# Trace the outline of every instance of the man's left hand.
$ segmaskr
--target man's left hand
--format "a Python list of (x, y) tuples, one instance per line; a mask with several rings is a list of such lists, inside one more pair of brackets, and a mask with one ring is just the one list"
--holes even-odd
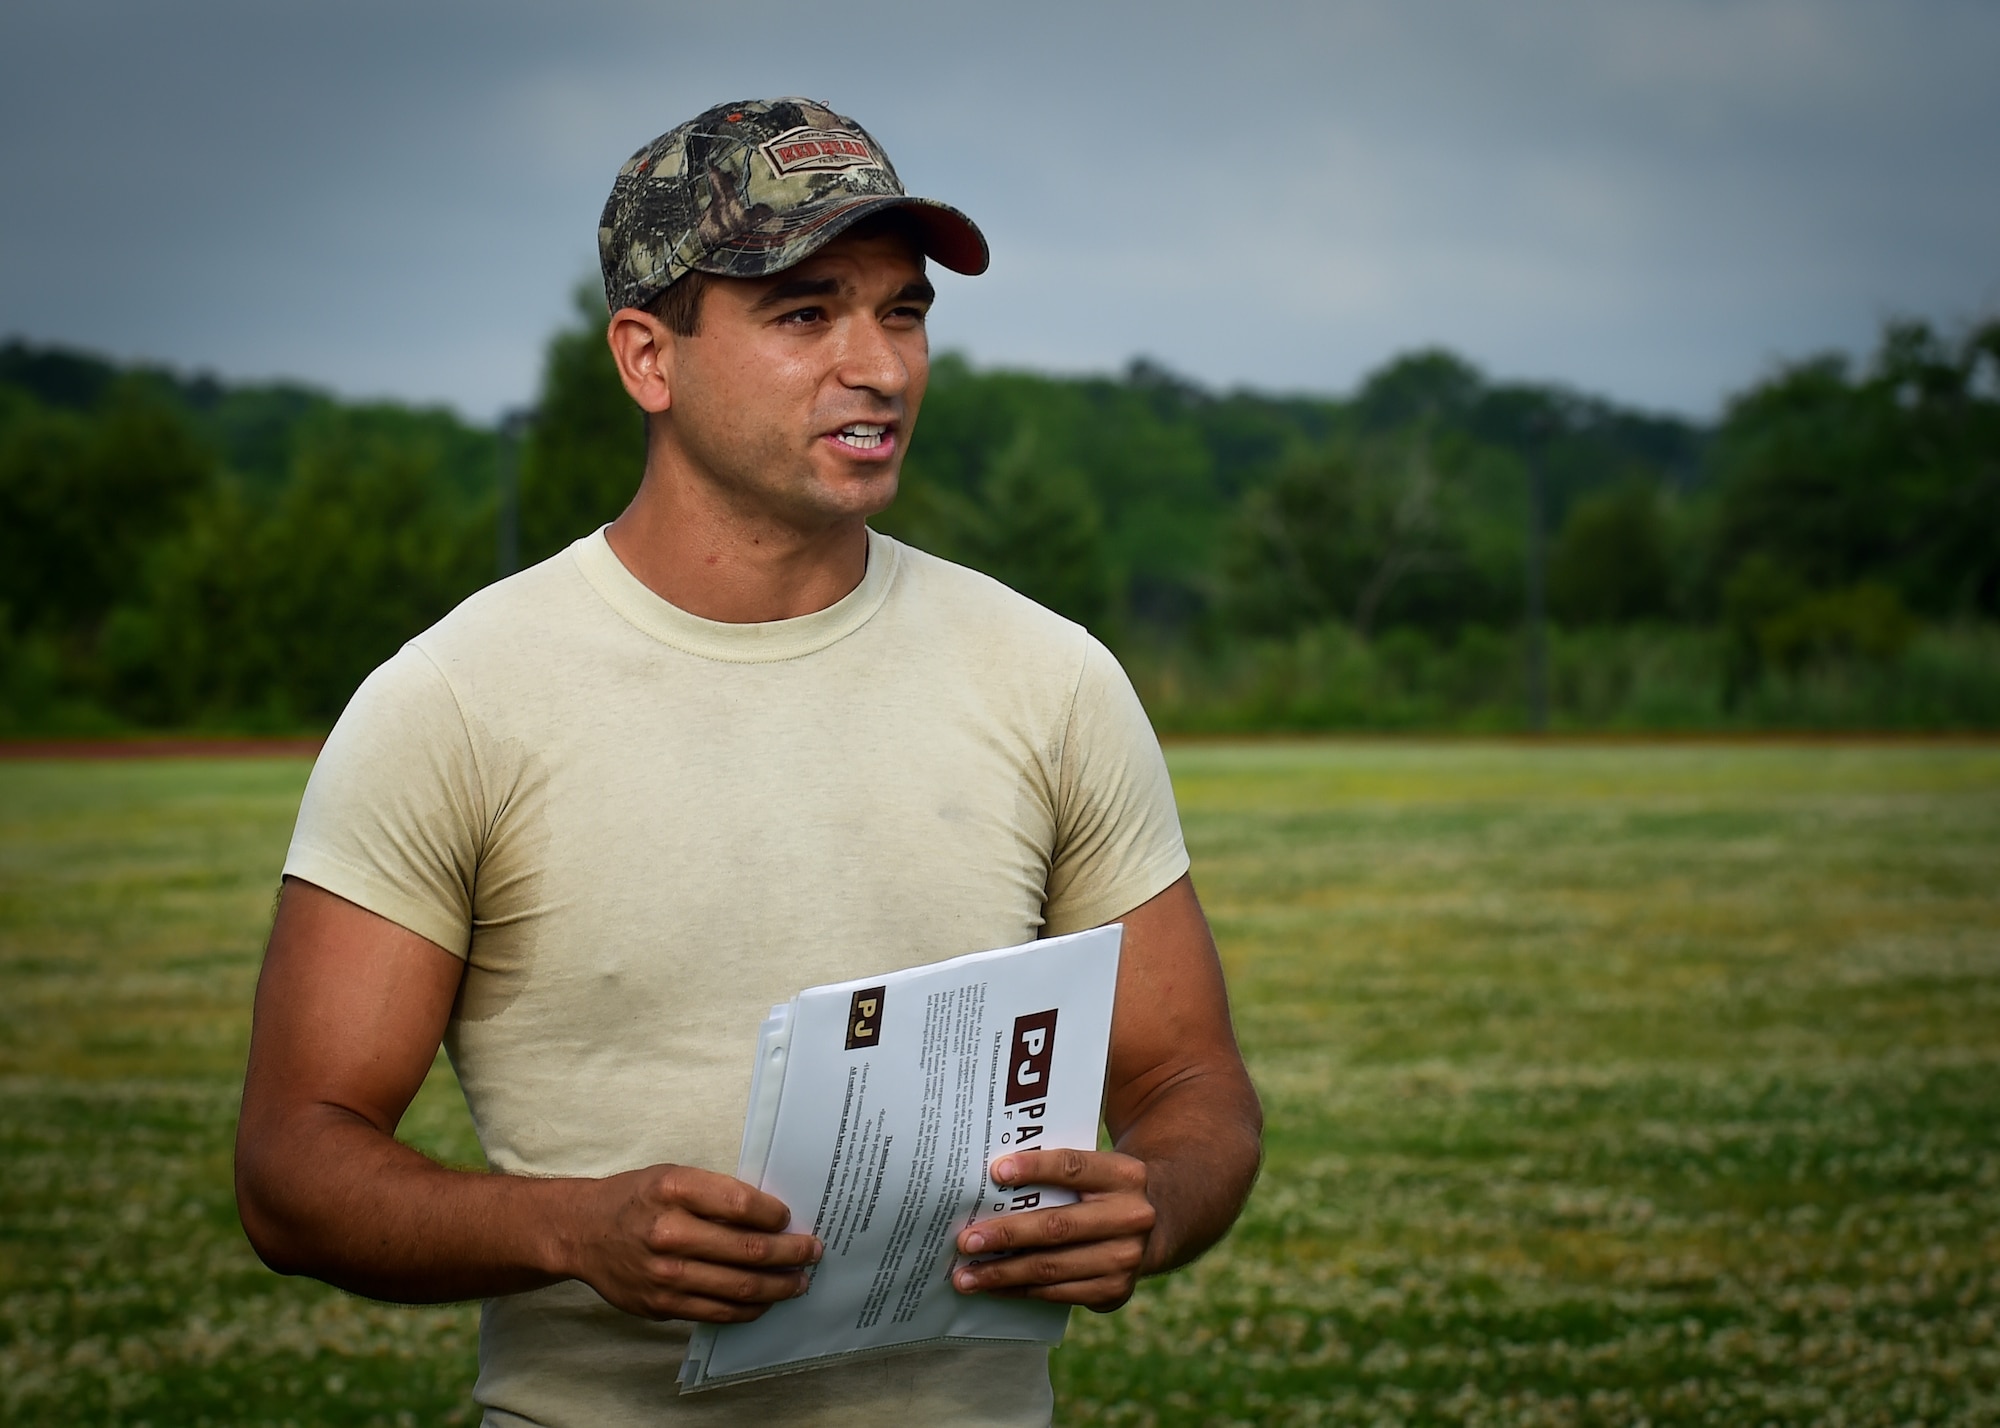
[(1020, 1152), (999, 1158), (990, 1171), (996, 1186), (1060, 1186), (1080, 1194), (1076, 1203), (1020, 1212), (969, 1226), (957, 1239), (960, 1252), (969, 1255), (999, 1254), (1001, 1258), (963, 1266), (952, 1277), (960, 1293), (986, 1292), (1082, 1305), (1099, 1312), (1113, 1311), (1129, 1299), (1144, 1268), (1149, 1234), (1157, 1214), (1147, 1195), (1147, 1168), (1143, 1161), (1121, 1153), (1064, 1149)]

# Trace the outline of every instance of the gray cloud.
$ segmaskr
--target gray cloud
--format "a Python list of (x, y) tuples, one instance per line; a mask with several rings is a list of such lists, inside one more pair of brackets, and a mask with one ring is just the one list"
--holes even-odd
[(447, 401), (481, 416), (531, 393), (543, 340), (591, 265), (595, 215), (617, 163), (653, 134), (713, 101), (752, 94), (811, 93), (860, 118), (884, 140), (911, 188), (962, 204), (989, 230), (997, 261), (987, 278), (944, 281), (935, 337), (984, 361), (1109, 368), (1142, 351), (1213, 383), (1336, 390), (1399, 349), (1441, 341), (1502, 374), (1556, 378), (1646, 404), (1701, 412), (1779, 355), (1865, 343), (1890, 311), (1962, 316), (2000, 303), (2000, 190), (1989, 174), (2000, 123), (2000, 9), (1971, 0), (1880, 6), (1860, 0), (1277, 4), (760, 4), (750, 20), (734, 7), (622, 3), (132, 3), (14, 0), (0, 23), (0, 330), (245, 375), (292, 374), (348, 391)]

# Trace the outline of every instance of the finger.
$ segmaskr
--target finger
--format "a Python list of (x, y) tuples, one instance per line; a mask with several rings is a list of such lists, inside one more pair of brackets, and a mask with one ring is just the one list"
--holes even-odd
[(1033, 1251), (963, 1266), (953, 1274), (954, 1286), (967, 1293), (1058, 1285), (1102, 1278), (1133, 1278), (1139, 1270), (1144, 1243), (1132, 1238)]
[(746, 1304), (708, 1298), (703, 1296), (668, 1293), (656, 1293), (645, 1297), (635, 1311), (643, 1317), (660, 1321), (674, 1319), (713, 1323), (746, 1323), (760, 1318), (770, 1307), (768, 1303)]
[(767, 1232), (784, 1231), (790, 1223), (790, 1211), (782, 1201), (736, 1178), (686, 1166), (664, 1166), (654, 1186), (654, 1193), (669, 1204), (676, 1204), (705, 1219), (743, 1225)]
[(655, 1256), (647, 1266), (648, 1275), (659, 1290), (673, 1296), (698, 1298), (740, 1306), (765, 1306), (801, 1296), (810, 1287), (810, 1276), (800, 1270), (764, 1271), (670, 1255)]
[(1001, 1297), (1033, 1299), (1059, 1303), (1086, 1306), (1098, 1312), (1106, 1312), (1119, 1307), (1130, 1299), (1136, 1283), (1130, 1276), (1112, 1276), (1079, 1281), (1002, 1290)]
[(707, 1220), (678, 1209), (660, 1216), (647, 1238), (649, 1248), (657, 1252), (693, 1260), (753, 1269), (796, 1270), (817, 1263), (823, 1253), (820, 1241), (810, 1234), (772, 1234)]
[(1137, 1195), (1117, 1195), (1004, 1216), (970, 1225), (958, 1237), (959, 1252), (970, 1255), (1002, 1253), (1038, 1247), (1104, 1240), (1133, 1235), (1143, 1236), (1152, 1229), (1157, 1214), (1149, 1202)]
[(992, 1164), (991, 1175), (995, 1184), (1002, 1187), (1029, 1184), (1058, 1185), (1082, 1191), (1143, 1191), (1146, 1179), (1144, 1162), (1117, 1152), (1054, 1149), (1050, 1150), (1017, 1152), (1000, 1158)]

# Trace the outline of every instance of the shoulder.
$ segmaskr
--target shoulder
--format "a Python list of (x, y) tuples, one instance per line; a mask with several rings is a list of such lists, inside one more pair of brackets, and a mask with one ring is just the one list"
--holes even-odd
[(1083, 745), (1102, 741), (1127, 742), (1137, 734), (1155, 750), (1143, 710), (1116, 656), (1083, 626), (1052, 611), (986, 575), (906, 546), (896, 547), (900, 566), (883, 633), (915, 701), (932, 710), (949, 711), (988, 727), (1003, 726), (1024, 735), (1054, 775)]
[(409, 642), (444, 669), (471, 659), (514, 656), (542, 636), (567, 634), (595, 605), (572, 549), (567, 548), (537, 564), (482, 588)]
[(398, 742), (445, 739), (451, 729), (457, 741), (476, 738), (542, 692), (562, 687), (580, 659), (587, 660), (598, 641), (602, 618), (569, 549), (534, 566), (476, 591), (434, 624), (414, 636), (363, 681), (340, 716), (335, 732), (354, 726), (370, 727), (376, 739)]
[(902, 619), (926, 626), (991, 660), (1003, 657), (1029, 660), (1038, 667), (1059, 666), (1076, 673), (1092, 649), (1103, 649), (1086, 629), (985, 574), (879, 535), (894, 549), (899, 561), (897, 603)]

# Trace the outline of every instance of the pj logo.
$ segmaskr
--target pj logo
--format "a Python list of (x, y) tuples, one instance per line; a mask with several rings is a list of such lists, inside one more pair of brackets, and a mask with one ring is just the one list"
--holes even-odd
[(876, 1047), (879, 1043), (882, 1016), (885, 997), (885, 986), (859, 990), (852, 995), (847, 1023), (846, 1049), (850, 1050)]
[(1053, 1009), (1015, 1018), (1005, 1102), (1010, 1107), (1033, 1101), (1044, 1101), (1048, 1094), (1047, 1082), (1053, 1055), (1057, 1011)]

